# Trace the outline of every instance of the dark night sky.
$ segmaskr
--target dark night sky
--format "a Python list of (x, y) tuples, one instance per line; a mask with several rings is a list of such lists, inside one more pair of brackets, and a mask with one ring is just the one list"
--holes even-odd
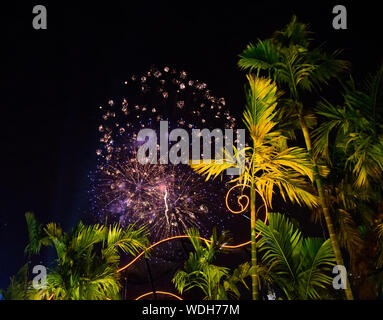
[[(67, 1), (18, 3), (11, 7), (1, 9), (1, 96), (0, 100), (1, 130), (0, 282), (0, 287), (5, 288), (10, 278), (24, 263), (23, 251), (27, 241), (27, 233), (24, 214), (28, 210), (33, 211), (41, 222), (58, 221), (66, 229), (83, 217), (87, 209), (88, 171), (95, 167), (98, 117), (97, 107), (117, 93), (123, 81), (132, 73), (145, 71), (152, 64), (173, 66), (187, 70), (193, 79), (204, 80), (216, 96), (224, 96), (233, 110), (241, 110), (243, 106), (243, 90), (244, 76), (236, 66), (237, 56), (248, 42), (267, 37), (274, 31), (284, 26), (294, 13), (301, 20), (310, 24), (319, 42), (326, 42), (329, 49), (344, 48), (344, 57), (352, 61), (354, 73), (359, 77), (375, 70), (382, 58), (380, 11), (371, 5), (357, 5), (352, 1), (342, 1), (348, 7), (348, 30), (337, 31), (332, 28), (332, 9), (336, 2), (316, 1), (252, 1), (248, 3), (234, 2), (216, 5), (193, 1), (188, 4), (171, 4), (164, 1), (143, 1), (105, 2), (101, 4), (81, 4)], [(48, 12), (48, 30), (33, 30), (32, 25), (32, 7), (37, 4), (46, 4)]]

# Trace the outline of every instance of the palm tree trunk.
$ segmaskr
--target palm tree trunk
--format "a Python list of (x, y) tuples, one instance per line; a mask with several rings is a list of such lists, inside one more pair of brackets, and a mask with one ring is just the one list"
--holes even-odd
[(148, 273), (149, 278), (151, 285), (154, 297), (154, 300), (157, 300), (157, 296), (155, 288), (152, 274), (150, 266), (148, 259), (148, 258), (145, 257), (145, 261)]
[[(337, 265), (341, 265), (344, 266), (344, 263), (339, 244), (334, 228), (330, 213), (326, 202), (322, 184), (317, 165), (316, 161), (312, 155), (312, 146), (311, 139), (307, 125), (305, 120), (301, 114), (299, 118), (300, 123), (302, 132), (304, 136), (306, 147), (313, 164), (314, 178), (315, 183), (317, 188), (321, 206), (322, 208), (326, 223), (332, 246), (336, 260)], [(347, 300), (353, 300), (353, 294), (349, 282), (347, 274), (346, 276), (347, 285), (345, 292)]]
[(254, 300), (258, 300), (259, 296), (258, 287), (258, 276), (256, 272), (257, 260), (256, 236), (256, 232), (255, 227), (256, 216), (255, 211), (256, 213), (255, 204), (255, 198), (256, 196), (254, 187), (252, 185), (251, 189), (251, 193), (250, 196), (251, 200), (250, 204), (251, 218), (251, 261), (252, 269), (251, 273), (252, 283), (252, 299)]

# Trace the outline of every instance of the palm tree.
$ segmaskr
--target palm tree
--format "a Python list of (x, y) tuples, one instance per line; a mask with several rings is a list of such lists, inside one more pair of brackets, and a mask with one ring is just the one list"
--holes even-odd
[(249, 274), (250, 265), (247, 262), (241, 265), (230, 274), (230, 269), (225, 267), (214, 265), (213, 262), (218, 252), (223, 249), (223, 245), (227, 242), (227, 234), (223, 233), (218, 238), (215, 228), (209, 242), (206, 240), (204, 246), (197, 229), (190, 229), (188, 232), (189, 238), (194, 248), (194, 252), (190, 252), (188, 260), (185, 262), (183, 270), (178, 270), (172, 280), (177, 290), (181, 294), (194, 288), (200, 288), (203, 292), (204, 296), (204, 300), (226, 300), (229, 298), (234, 298), (238, 299), (240, 294), (236, 283), (241, 283), (248, 289), (245, 279)]
[(87, 226), (80, 221), (70, 233), (65, 233), (56, 223), (48, 223), (44, 228), (39, 224), (31, 213), (27, 213), (27, 221), (30, 235), (40, 234), (40, 239), (32, 237), (27, 251), (37, 253), (42, 243), (54, 246), (57, 256), (55, 267), (48, 272), (46, 288), (37, 289), (42, 298), (50, 298), (62, 300), (85, 300), (118, 299), (120, 287), (120, 274), (115, 271), (119, 268), (120, 255), (119, 251), (134, 255), (145, 249), (147, 244), (147, 230), (143, 227), (135, 230), (133, 224), (124, 229), (118, 224), (106, 226), (98, 224)]
[[(284, 200), (288, 199), (300, 205), (304, 204), (310, 207), (317, 205), (317, 197), (313, 195), (312, 185), (307, 181), (313, 178), (312, 165), (304, 149), (296, 147), (288, 148), (287, 139), (280, 131), (275, 130), (277, 123), (275, 119), (276, 114), (275, 110), (278, 102), (278, 94), (276, 85), (269, 80), (251, 75), (247, 75), (248, 85), (246, 89), (247, 101), (243, 119), (251, 138), (251, 146), (234, 152), (234, 157), (224, 150), (225, 159), (221, 161), (202, 162), (191, 165), (198, 173), (214, 178), (230, 167), (244, 168), (243, 172), (237, 177), (231, 181), (250, 189), (251, 235), (252, 269), (252, 297), (257, 300), (259, 283), (256, 271), (257, 262), (256, 247), (256, 233), (255, 229), (256, 213), (255, 201), (257, 192), (265, 202), (268, 207), (272, 208), (272, 199), (276, 188)], [(238, 161), (234, 161), (235, 157)]]
[[(303, 94), (311, 93), (315, 90), (319, 90), (331, 80), (349, 68), (349, 63), (338, 58), (340, 50), (328, 55), (321, 47), (311, 48), (311, 33), (305, 24), (297, 22), (295, 15), (289, 24), (282, 30), (276, 32), (271, 38), (264, 41), (259, 40), (256, 45), (249, 44), (240, 56), (238, 64), (242, 69), (259, 74), (265, 71), (267, 75), (275, 80), (280, 87), (287, 91), (284, 101), (280, 106), (278, 117), (287, 121), (294, 129), (299, 126), (304, 138), (307, 151), (311, 157), (314, 174), (314, 179), (329, 234), (338, 265), (344, 265), (339, 243), (336, 236), (331, 216), (327, 205), (316, 158), (312, 155), (312, 139), (310, 133), (311, 126), (316, 122), (310, 104), (303, 104)], [(346, 291), (346, 299), (353, 299), (351, 288), (348, 284)], [(295, 135), (290, 130), (290, 134)]]
[(332, 283), (332, 278), (327, 274), (332, 270), (335, 260), (330, 240), (323, 241), (321, 238), (303, 238), (301, 232), (285, 215), (278, 213), (270, 213), (268, 226), (261, 220), (256, 221), (256, 229), (261, 232), (262, 236), (258, 243), (260, 251), (263, 255), (262, 262), (269, 270), (269, 281), (283, 291), (287, 299), (319, 299), (320, 297), (318, 290), (323, 289)]
[[(383, 129), (382, 120), (383, 98), (382, 94), (383, 86), (383, 67), (374, 75), (369, 77), (365, 84), (359, 88), (352, 78), (344, 85), (343, 102), (342, 106), (335, 106), (325, 99), (318, 104), (317, 113), (324, 118), (324, 122), (314, 131), (314, 151), (317, 156), (325, 158), (332, 167), (334, 172), (338, 172), (336, 181), (330, 181), (328, 185), (333, 186), (327, 192), (331, 201), (333, 211), (337, 213), (338, 220), (346, 220), (347, 223), (339, 223), (339, 234), (341, 243), (348, 251), (351, 262), (351, 268), (356, 277), (360, 287), (366, 287), (363, 283), (368, 277), (368, 273), (376, 273), (376, 269), (380, 268), (379, 260), (379, 224), (383, 219), (382, 204), (383, 151)], [(358, 215), (358, 223), (354, 222)], [(371, 262), (377, 260), (377, 264)]]

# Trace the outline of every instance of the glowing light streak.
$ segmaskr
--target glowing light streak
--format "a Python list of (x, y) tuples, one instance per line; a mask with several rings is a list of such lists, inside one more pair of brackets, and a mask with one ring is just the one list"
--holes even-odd
[(183, 300), (182, 298), (170, 292), (160, 291), (153, 291), (145, 293), (134, 299), (135, 300), (139, 300), (147, 296), (154, 294), (159, 294), (168, 295), (173, 297), (179, 300)]
[[(229, 204), (228, 201), (231, 191), (235, 188), (240, 187), (244, 188), (245, 187), (249, 187), (248, 185), (242, 184), (237, 184), (229, 189), (226, 195), (225, 201), (227, 209), (234, 214), (238, 214), (242, 213), (248, 208), (250, 201), (248, 196), (242, 194), (238, 197), (237, 202), (240, 206), (241, 210), (237, 211), (232, 209)], [(258, 207), (257, 212), (257, 216), (260, 210), (263, 206), (265, 209), (265, 218), (264, 222), (266, 225), (268, 218), (268, 211), (265, 199), (259, 191), (255, 190), (257, 194), (261, 197), (263, 204), (262, 206)], [(242, 199), (246, 199), (246, 203), (244, 206), (241, 201)], [(251, 220), (250, 218), (244, 215), (243, 216), (248, 219)], [(257, 239), (260, 235), (260, 234), (259, 232), (256, 237)]]
[[(120, 272), (128, 268), (132, 265), (142, 256), (148, 251), (157, 246), (165, 242), (174, 240), (179, 239), (183, 239), (190, 238), (190, 236), (188, 235), (179, 235), (177, 236), (169, 237), (161, 240), (155, 243), (150, 246), (144, 251), (143, 251), (138, 255), (131, 261), (128, 264), (121, 268), (116, 271)], [(247, 245), (251, 243), (251, 241), (246, 241), (248, 242), (241, 243), (237, 245), (223, 245), (222, 247), (226, 249), (235, 249), (240, 248)], [(194, 237), (206, 242), (211, 243), (211, 240), (201, 237)]]
[[(229, 211), (234, 214), (239, 214), (245, 211), (247, 208), (250, 202), (249, 197), (246, 195), (240, 195), (237, 200), (237, 201), (241, 208), (242, 209), (238, 211), (231, 209), (229, 204), (228, 203), (229, 196), (231, 192), (233, 189), (245, 185), (239, 184), (237, 184), (229, 189), (226, 195), (225, 200), (226, 206)], [(242, 198), (246, 199), (246, 205), (244, 206), (241, 201)]]

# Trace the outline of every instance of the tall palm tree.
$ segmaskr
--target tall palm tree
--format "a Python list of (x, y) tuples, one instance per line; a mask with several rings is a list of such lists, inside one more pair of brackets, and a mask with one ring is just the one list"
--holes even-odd
[[(297, 21), (295, 15), (289, 24), (282, 30), (277, 32), (269, 39), (263, 41), (259, 40), (256, 45), (249, 44), (241, 54), (238, 64), (242, 69), (259, 74), (263, 72), (275, 80), (280, 87), (286, 91), (284, 102), (280, 107), (278, 116), (290, 123), (294, 123), (293, 130), (299, 125), (304, 138), (307, 151), (311, 156), (313, 167), (315, 184), (331, 241), (338, 264), (344, 265), (343, 259), (326, 200), (316, 159), (312, 152), (312, 138), (310, 134), (310, 126), (315, 118), (310, 104), (303, 104), (303, 95), (319, 90), (332, 79), (337, 77), (349, 68), (349, 63), (338, 58), (340, 50), (328, 55), (321, 47), (312, 48), (311, 33), (306, 25)], [(346, 299), (353, 299), (351, 288), (348, 284), (346, 291)]]
[(270, 213), (268, 226), (261, 220), (256, 221), (256, 229), (263, 234), (258, 243), (261, 253), (263, 253), (262, 262), (269, 270), (270, 278), (270, 282), (275, 285), (283, 291), (287, 299), (320, 299), (319, 289), (327, 288), (332, 282), (332, 278), (328, 275), (335, 263), (335, 258), (332, 249), (331, 243), (329, 239), (325, 241), (319, 238), (303, 238), (301, 232), (285, 215), (278, 213)]
[(225, 149), (223, 162), (213, 160), (209, 162), (203, 161), (197, 164), (191, 164), (192, 168), (201, 174), (214, 178), (220, 175), (225, 170), (230, 167), (244, 168), (240, 175), (231, 181), (250, 189), (251, 236), (252, 268), (251, 274), (252, 278), (252, 299), (258, 299), (259, 280), (256, 271), (257, 264), (255, 223), (256, 219), (256, 192), (260, 195), (268, 207), (272, 207), (273, 194), (277, 189), (284, 200), (288, 199), (300, 205), (304, 204), (310, 207), (317, 205), (317, 197), (313, 195), (312, 185), (308, 180), (313, 179), (312, 165), (304, 149), (296, 147), (288, 148), (287, 143), (287, 138), (275, 129), (278, 121), (275, 121), (278, 93), (276, 85), (270, 80), (252, 75), (247, 75), (248, 85), (246, 89), (247, 102), (244, 113), (243, 120), (251, 137), (251, 146), (247, 147), (242, 150), (235, 150), (233, 158)]
[(188, 259), (185, 263), (183, 270), (178, 270), (172, 280), (176, 288), (180, 294), (193, 288), (200, 288), (203, 292), (204, 296), (204, 300), (226, 300), (229, 298), (234, 298), (238, 299), (240, 294), (236, 283), (241, 283), (247, 288), (245, 279), (249, 274), (250, 265), (247, 262), (241, 265), (230, 274), (230, 269), (225, 267), (219, 266), (213, 264), (216, 256), (223, 248), (224, 243), (227, 243), (227, 234), (224, 233), (218, 237), (215, 228), (209, 242), (207, 241), (203, 244), (197, 229), (190, 229), (187, 233), (195, 251), (191, 252)]
[[(375, 75), (369, 77), (362, 86), (357, 85), (352, 78), (344, 85), (343, 102), (341, 106), (335, 106), (328, 101), (324, 100), (319, 103), (316, 111), (325, 120), (314, 132), (314, 153), (325, 158), (335, 172), (338, 167), (342, 174), (337, 174), (337, 182), (331, 181), (329, 185), (336, 186), (327, 193), (333, 197), (332, 208), (337, 213), (337, 217), (345, 217), (350, 221), (347, 226), (353, 225), (357, 227), (347, 231), (340, 229), (339, 235), (342, 243), (349, 253), (353, 273), (358, 276), (358, 281), (363, 287), (363, 281), (368, 277), (368, 273), (376, 270), (381, 265), (373, 263), (375, 257), (379, 262), (379, 243), (380, 237), (378, 232), (383, 216), (382, 208), (383, 152), (383, 127), (382, 123), (383, 97), (383, 67), (381, 67)], [(354, 222), (357, 214), (359, 223)]]
[(43, 228), (30, 212), (27, 216), (28, 229), (32, 235), (40, 234), (41, 238), (32, 238), (27, 251), (38, 253), (41, 243), (54, 246), (57, 256), (55, 266), (48, 272), (46, 288), (37, 289), (42, 298), (50, 298), (62, 300), (85, 300), (118, 299), (120, 287), (120, 274), (115, 271), (119, 268), (120, 251), (134, 255), (145, 249), (147, 244), (147, 230), (143, 227), (135, 230), (133, 224), (124, 229), (117, 224), (106, 226), (98, 224), (87, 226), (80, 221), (71, 232), (65, 233), (56, 223), (49, 223)]

